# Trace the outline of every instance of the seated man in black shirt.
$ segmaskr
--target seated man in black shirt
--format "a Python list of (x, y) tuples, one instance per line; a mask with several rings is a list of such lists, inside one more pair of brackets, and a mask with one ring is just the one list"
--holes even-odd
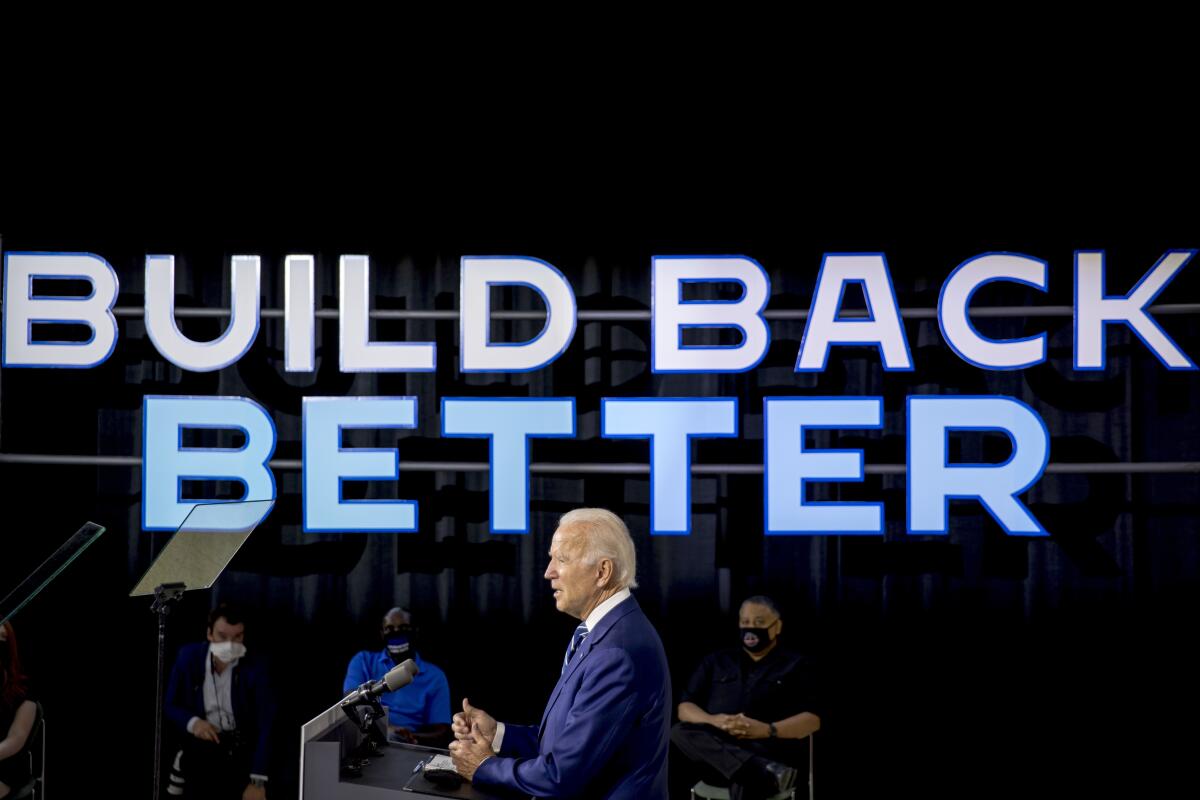
[(805, 762), (807, 747), (800, 741), (820, 728), (812, 665), (806, 658), (779, 645), (783, 624), (776, 603), (764, 596), (753, 596), (744, 601), (739, 612), (740, 647), (717, 651), (702, 660), (688, 684), (678, 708), (679, 721), (672, 730), (672, 741), (689, 761), (702, 768), (706, 780), (730, 785), (732, 800), (770, 797), (793, 787), (798, 770)]

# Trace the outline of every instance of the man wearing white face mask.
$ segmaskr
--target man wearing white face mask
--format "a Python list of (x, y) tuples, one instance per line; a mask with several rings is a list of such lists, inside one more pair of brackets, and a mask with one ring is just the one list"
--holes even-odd
[(266, 671), (261, 662), (250, 656), (244, 643), (245, 623), (238, 609), (223, 604), (210, 612), (206, 643), (184, 645), (173, 667), (164, 709), (169, 720), (185, 733), (184, 746), (173, 762), (167, 793), (172, 796), (258, 800), (265, 798), (268, 778), (271, 733), (275, 705)]

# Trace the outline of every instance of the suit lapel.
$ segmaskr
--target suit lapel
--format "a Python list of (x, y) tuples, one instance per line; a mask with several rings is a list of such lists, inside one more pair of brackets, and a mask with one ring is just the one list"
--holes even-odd
[(539, 727), (539, 743), (545, 730), (546, 722), (564, 687), (589, 653), (594, 644), (602, 640), (618, 621), (639, 608), (635, 598), (631, 596), (606, 614), (598, 624), (595, 631), (589, 633), (559, 679), (546, 706)]

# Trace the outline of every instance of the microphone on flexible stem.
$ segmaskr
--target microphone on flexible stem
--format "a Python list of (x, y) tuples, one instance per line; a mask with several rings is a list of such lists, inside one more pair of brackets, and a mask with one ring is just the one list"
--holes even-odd
[(408, 659), (395, 667), (384, 675), (382, 679), (366, 684), (351, 692), (339, 704), (342, 708), (373, 702), (382, 694), (395, 691), (411, 683), (414, 677), (420, 671), (412, 659)]
[(412, 682), (413, 678), (420, 670), (412, 659), (403, 662), (385, 674), (381, 680), (364, 684), (347, 695), (339, 704), (342, 711), (358, 728), (365, 735), (354, 752), (361, 756), (364, 752), (379, 756), (387, 740), (385, 727), (386, 713), (379, 700), (380, 695), (402, 688)]

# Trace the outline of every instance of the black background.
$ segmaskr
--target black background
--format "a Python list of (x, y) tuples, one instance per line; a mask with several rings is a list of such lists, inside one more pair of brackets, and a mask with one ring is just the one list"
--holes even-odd
[[(1108, 250), (1112, 284), (1129, 287), (1167, 248), (1197, 246), (1196, 207), (1183, 175), (1168, 159), (1118, 174), (1087, 150), (1065, 171), (1053, 153), (1038, 151), (1036, 162), (991, 145), (941, 159), (936, 177), (926, 154), (897, 147), (832, 154), (797, 148), (781, 156), (709, 161), (701, 147), (662, 167), (657, 148), (558, 174), (543, 161), (536, 180), (498, 147), (470, 158), (496, 169), (451, 169), (445, 155), (433, 165), (435, 190), (410, 183), (403, 169), (377, 168), (368, 159), (324, 160), (319, 178), (306, 183), (303, 159), (268, 172), (252, 165), (198, 191), (200, 164), (135, 178), (117, 168), (82, 183), (7, 192), (11, 208), (0, 229), (5, 250), (84, 250), (102, 254), (122, 272), (139, 269), (145, 253), (174, 252), (218, 264), (235, 251), (277, 256), (290, 252), (405, 254), (417, 260), (503, 253), (534, 254), (567, 272), (589, 257), (647, 274), (653, 254), (742, 253), (813, 278), (822, 252), (884, 250), (904, 304), (905, 286), (925, 276), (939, 283), (960, 261), (984, 251), (1015, 250), (1050, 261), (1051, 303), (1069, 297), (1071, 252), (1094, 247)], [(721, 557), (732, 570), (734, 596), (765, 590), (784, 604), (788, 642), (815, 652), (827, 669), (830, 711), (817, 741), (819, 794), (827, 798), (889, 793), (955, 796), (1035, 789), (1107, 796), (1164, 794), (1186, 777), (1197, 740), (1190, 722), (1200, 710), (1195, 684), (1194, 619), (1199, 607), (1195, 476), (1143, 477), (1093, 487), (1094, 517), (1064, 518), (1048, 542), (1012, 543), (986, 524), (966, 547), (991, 554), (981, 577), (964, 579), (956, 555), (933, 542), (845, 543), (847, 578), (814, 604), (795, 600), (796, 575), (752, 527), (731, 529)], [(117, 525), (17, 620), (24, 654), (49, 714), (52, 792), (83, 797), (96, 780), (119, 781), (137, 795), (148, 791), (152, 734), (154, 622), (144, 602), (123, 596), (145, 564), (135, 538), (149, 536)], [(413, 601), (427, 634), (426, 655), (449, 672), (453, 692), (497, 713), (536, 721), (572, 624), (545, 598), (530, 621), (494, 606), (485, 614), (469, 605), (469, 570), (457, 569), (449, 614), (440, 617), (432, 600)], [(372, 643), (378, 615), (392, 602), (381, 594), (359, 618), (344, 617), (345, 598), (332, 598), (311, 616), (263, 613), (252, 621), (251, 646), (272, 653), (282, 696), (286, 769), (295, 770), (296, 725), (331, 703), (349, 654)], [(126, 520), (132, 498), (105, 488), (102, 468), (0, 466), (6, 515), (0, 561), (0, 590), (14, 584), (83, 520)], [(122, 374), (101, 370), (2, 377), (4, 451), (88, 453), (98, 435), (88, 393), (121, 391)], [(665, 638), (677, 692), (701, 653), (730, 641), (735, 620), (719, 615), (711, 585), (652, 588), (648, 612)], [(1170, 373), (1137, 347), (1130, 359), (1155, 382), (1137, 393), (1136, 423), (1177, 426), (1172, 446), (1136, 452), (1137, 460), (1196, 460), (1200, 387), (1194, 373)], [(1139, 559), (1120, 575), (1091, 571), (1070, 535), (1111, 513), (1129, 515)], [(1019, 567), (1032, 548), (1056, 562), (1058, 584), (1018, 608), (988, 604), (997, 584), (1019, 594), (1031, 585)], [(252, 550), (232, 568), (249, 600), (259, 576), (290, 568)], [(173, 621), (175, 643), (200, 636), (207, 597), (188, 597)], [(1197, 302), (1197, 266), (1191, 263), (1160, 300)], [(1189, 356), (1200, 357), (1194, 317), (1163, 321)], [(362, 537), (349, 536), (328, 553), (331, 572), (353, 568)], [(911, 601), (881, 607), (877, 592), (858, 589), (888, 581)], [(951, 599), (920, 602), (923, 580), (956, 586)], [(760, 512), (761, 485), (751, 481), (749, 517)], [(1178, 565), (1169, 575), (1136, 566), (1165, 561)], [(276, 514), (296, 513), (295, 497), (285, 498)], [(271, 796), (294, 789), (282, 773)], [(688, 540), (670, 543), (687, 560)], [(1089, 531), (1101, 544), (1112, 528)]]

